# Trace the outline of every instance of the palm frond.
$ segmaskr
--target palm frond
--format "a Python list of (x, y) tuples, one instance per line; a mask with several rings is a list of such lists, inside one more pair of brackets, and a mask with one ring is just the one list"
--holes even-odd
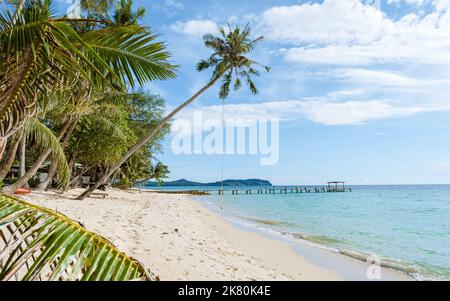
[[(27, 82), (34, 67), (34, 63), (30, 52), (26, 52), (21, 63), (20, 62), (15, 71), (11, 71), (3, 75), (0, 82), (0, 87), (5, 86), (7, 88), (0, 92), (0, 137), (7, 137), (15, 132), (16, 129), (19, 128), (25, 117), (35, 110), (36, 98), (31, 86)], [(5, 81), (9, 81), (8, 85), (2, 85), (3, 80)]]
[[(32, 114), (38, 98), (37, 95), (45, 96), (50, 88), (54, 89), (64, 83), (65, 79), (83, 74), (88, 79), (92, 79), (84, 69), (90, 63), (83, 54), (68, 41), (66, 33), (59, 26), (48, 21), (50, 16), (49, 1), (27, 1), (25, 8), (20, 12), (16, 25), (11, 21), (11, 13), (5, 12), (0, 15), (0, 114), (0, 136), (5, 137), (17, 130), (26, 117)], [(90, 64), (93, 71), (101, 75), (101, 71)], [(80, 65), (80, 60), (85, 62)]]
[(36, 145), (43, 149), (51, 149), (52, 159), (56, 161), (60, 169), (59, 173), (60, 175), (60, 180), (61, 184), (67, 183), (70, 179), (70, 169), (67, 163), (66, 157), (62, 148), (59, 140), (50, 129), (36, 118), (32, 117), (28, 117), (25, 122), (24, 128), (29, 140), (35, 141)]
[(252, 79), (248, 76), (246, 80), (246, 83), (252, 93), (253, 94), (255, 95), (259, 93), (259, 92), (255, 84)]
[(236, 77), (234, 85), (234, 90), (236, 91), (240, 89), (242, 85), (242, 83), (239, 77)]
[(59, 213), (6, 196), (0, 196), (0, 280), (33, 280), (108, 281), (152, 280), (150, 274), (138, 261), (127, 256), (104, 238), (87, 230), (82, 226)]
[(232, 70), (231, 70), (226, 74), (225, 74), (223, 78), (223, 82), (221, 87), (219, 91), (219, 97), (222, 99), (224, 99), (228, 97), (230, 91), (230, 87), (232, 78)]
[(196, 70), (201, 72), (202, 71), (203, 71), (213, 66), (209, 63), (209, 62), (205, 60), (201, 60), (196, 66)]
[(48, 4), (43, 4), (44, 1), (26, 1), (24, 9), (17, 11), (14, 13), (8, 10), (5, 10), (0, 13), (0, 46), (4, 54), (15, 53), (15, 60), (20, 60), (21, 50), (29, 48), (37, 41), (43, 42), (47, 33), (45, 26), (47, 21), (51, 14)]
[[(157, 36), (152, 34), (143, 28), (135, 25), (121, 26), (110, 27), (103, 30), (93, 31), (85, 33), (82, 37), (86, 44), (91, 48), (104, 60), (123, 82), (128, 83), (134, 88), (136, 80), (141, 86), (149, 81), (169, 79), (175, 77), (174, 69), (177, 67), (169, 63), (170, 53), (166, 51), (165, 45), (160, 42), (155, 42)], [(90, 56), (91, 60), (95, 62), (97, 58)]]

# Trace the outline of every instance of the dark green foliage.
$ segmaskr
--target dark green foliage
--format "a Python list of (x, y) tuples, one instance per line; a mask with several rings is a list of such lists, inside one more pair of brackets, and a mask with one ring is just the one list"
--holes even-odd
[[(118, 187), (127, 188), (134, 186), (136, 183), (151, 179), (155, 179), (160, 181), (168, 176), (169, 172), (167, 166), (155, 159), (155, 155), (161, 151), (160, 141), (167, 135), (170, 129), (170, 124), (166, 124), (162, 130), (155, 137), (155, 138), (130, 157), (120, 168), (116, 173), (117, 182), (115, 183)], [(127, 107), (130, 125), (136, 136), (141, 137), (151, 128), (158, 125), (164, 117), (165, 107), (165, 102), (163, 98), (157, 95), (153, 95), (143, 92), (139, 92), (127, 96)]]

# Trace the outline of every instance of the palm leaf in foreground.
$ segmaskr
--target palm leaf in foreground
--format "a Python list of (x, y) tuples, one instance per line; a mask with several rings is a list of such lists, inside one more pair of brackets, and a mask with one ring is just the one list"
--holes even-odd
[(104, 238), (87, 230), (79, 224), (56, 212), (41, 207), (35, 206), (20, 200), (5, 196), (0, 196), (0, 280), (34, 280), (109, 281), (152, 280), (151, 276), (139, 262), (125, 255)]

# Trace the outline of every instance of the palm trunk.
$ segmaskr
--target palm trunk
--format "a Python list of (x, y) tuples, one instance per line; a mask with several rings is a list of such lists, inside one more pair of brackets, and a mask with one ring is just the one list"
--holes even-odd
[(58, 165), (56, 162), (52, 162), (51, 167), (50, 165), (49, 171), (47, 176), (42, 182), (38, 184), (37, 189), (40, 190), (46, 190), (49, 185), (52, 181), (57, 171)]
[[(77, 176), (74, 172), (76, 162), (76, 156), (74, 155), (72, 155), (70, 159), (68, 164), (71, 171), (71, 173), (76, 175), (70, 182), (62, 187), (62, 192), (65, 193), (70, 189), (74, 182), (76, 183), (75, 178), (77, 178), (78, 174)], [(77, 182), (79, 179), (78, 177)], [(89, 171), (89, 168), (88, 169)]]
[(70, 182), (69, 184), (64, 191), (65, 193), (70, 188), (75, 188), (77, 184), (80, 180), (82, 176), (88, 172), (90, 168), (83, 168), (80, 173), (75, 176)]
[(26, 135), (23, 135), (21, 139), (20, 147), (19, 166), (20, 166), (19, 171), (19, 176), (22, 177), (25, 175), (26, 171)]
[(7, 138), (0, 137), (0, 159), (4, 158), (3, 157), (3, 155), (7, 145)]
[(42, 152), (35, 163), (34, 164), (26, 173), (13, 184), (8, 186), (4, 188), (4, 191), (8, 193), (13, 193), (18, 189), (24, 187), (33, 176), (34, 176), (50, 154), (52, 150), (47, 150), (43, 152)]
[[(46, 150), (42, 152), (31, 168), (20, 178), (13, 184), (8, 186), (4, 188), (4, 192), (9, 193), (14, 193), (17, 189), (22, 187), (27, 184), (30, 179), (35, 175), (44, 162), (45, 162), (52, 151), (51, 148), (47, 148)], [(67, 131), (72, 121), (68, 120), (63, 126), (63, 127), (60, 131), (57, 138), (61, 140), (64, 135)]]
[(21, 142), (23, 133), (21, 130), (19, 134), (16, 138), (10, 148), (8, 152), (5, 160), (0, 170), (0, 181), (3, 181), (5, 177), (6, 177), (12, 166), (14, 162), (17, 152), (19, 146)]
[[(57, 172), (58, 166), (58, 164), (54, 161), (52, 161), (47, 177), (37, 186), (38, 191), (39, 190), (46, 190), (49, 184), (50, 184), (54, 177)], [(76, 122), (72, 122), (72, 123), (66, 133), (63, 141), (61, 145), (62, 150), (65, 150), (69, 142), (70, 137), (72, 134), (76, 124)]]
[[(19, 176), (22, 177), (25, 175), (26, 171), (26, 135), (22, 135), (22, 139), (20, 146), (20, 163)], [(28, 183), (25, 183), (23, 186), (28, 189), (29, 187)]]
[(144, 137), (140, 140), (132, 147), (128, 151), (121, 159), (121, 160), (112, 166), (111, 167), (108, 172), (104, 173), (97, 182), (93, 185), (87, 188), (77, 199), (82, 200), (85, 198), (90, 196), (92, 192), (99, 188), (101, 185), (105, 184), (110, 177), (115, 173), (117, 169), (137, 151), (152, 140), (155, 136), (162, 128), (166, 124), (178, 113), (194, 101), (201, 95), (211, 87), (219, 80), (220, 76), (217, 76), (201, 89), (193, 96), (173, 111), (167, 116), (154, 128)]

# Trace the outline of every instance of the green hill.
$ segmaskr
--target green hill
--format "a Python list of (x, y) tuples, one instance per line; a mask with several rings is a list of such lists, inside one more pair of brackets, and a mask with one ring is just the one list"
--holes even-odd
[[(179, 179), (181, 180), (165, 182), (163, 185), (160, 185), (156, 182), (149, 182), (145, 185), (151, 187), (160, 186), (177, 187), (186, 186), (190, 187), (201, 186), (205, 186), (218, 187), (222, 185), (222, 181), (208, 183), (204, 183), (191, 181), (184, 179)], [(225, 180), (223, 184), (225, 186), (273, 186), (270, 182), (266, 180), (256, 179), (249, 179), (245, 180)]]

